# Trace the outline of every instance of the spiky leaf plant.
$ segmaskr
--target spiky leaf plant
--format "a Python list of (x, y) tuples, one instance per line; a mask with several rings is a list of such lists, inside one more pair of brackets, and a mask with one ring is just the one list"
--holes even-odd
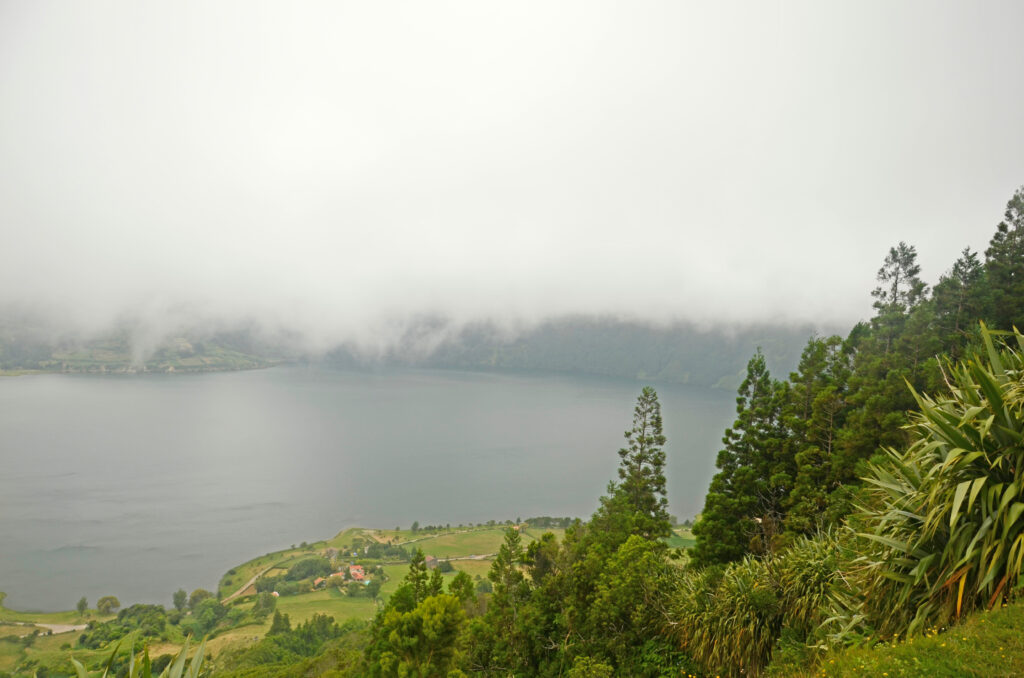
[(758, 675), (768, 663), (778, 640), (784, 631), (801, 642), (817, 643), (816, 635), (827, 617), (838, 605), (835, 594), (842, 571), (843, 547), (836, 533), (824, 533), (811, 537), (801, 538), (786, 552), (763, 558), (750, 556), (721, 570), (713, 568), (686, 571), (680, 578), (668, 631), (679, 642), (682, 649), (709, 671), (723, 675)]
[(889, 449), (887, 462), (870, 466), (868, 507), (862, 517), (875, 527), (861, 534), (871, 547), (861, 561), (863, 611), (883, 634), (919, 632), (979, 607), (991, 607), (1021, 586), (1024, 557), (1024, 337), (1020, 332), (998, 333), (982, 328), (985, 352), (945, 369), (949, 392), (938, 398), (914, 393), (921, 410), (912, 416), (910, 427), (917, 439), (904, 453)]
[[(191, 662), (187, 661), (190, 642), (187, 638), (183, 647), (175, 657), (167, 666), (158, 678), (199, 678), (205, 656), (205, 638), (200, 644)], [(140, 657), (132, 650), (128, 666), (127, 678), (152, 678), (151, 664), (147, 647)], [(107, 678), (114, 675), (112, 667), (121, 645), (120, 641), (114, 648), (105, 666), (101, 671), (89, 672), (82, 663), (72, 658), (72, 664), (76, 671), (77, 678)]]

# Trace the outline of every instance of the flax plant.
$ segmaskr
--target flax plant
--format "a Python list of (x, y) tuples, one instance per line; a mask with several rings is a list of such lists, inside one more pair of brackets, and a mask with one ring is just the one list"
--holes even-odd
[(786, 629), (793, 636), (816, 645), (819, 631), (827, 617), (839, 605), (834, 592), (841, 574), (842, 547), (835, 533), (824, 533), (813, 537), (800, 538), (791, 548), (779, 554), (763, 558), (751, 556), (720, 571), (710, 568), (686, 572), (680, 579), (668, 631), (693, 658), (711, 671), (724, 675), (758, 675), (768, 663), (782, 633)]
[(981, 326), (985, 351), (944, 369), (949, 392), (937, 398), (915, 393), (921, 411), (913, 415), (909, 426), (916, 439), (904, 453), (889, 449), (887, 462), (871, 465), (868, 478), (869, 499), (861, 517), (875, 527), (861, 534), (869, 546), (857, 564), (862, 585), (862, 612), (882, 634), (918, 633), (935, 624), (943, 624), (977, 608), (991, 608), (1021, 587), (1024, 553), (1024, 336), (1018, 331), (997, 334)]
[[(205, 638), (200, 644), (191, 662), (187, 662), (190, 640), (186, 639), (183, 647), (157, 678), (199, 678), (205, 655)], [(126, 678), (153, 678), (148, 650), (148, 647), (141, 656), (132, 651), (129, 661)], [(112, 666), (120, 648), (120, 642), (112, 652), (106, 665), (101, 671), (89, 672), (82, 663), (72, 658), (72, 664), (76, 671), (76, 678), (107, 678), (112, 676), (117, 672), (112, 672)]]

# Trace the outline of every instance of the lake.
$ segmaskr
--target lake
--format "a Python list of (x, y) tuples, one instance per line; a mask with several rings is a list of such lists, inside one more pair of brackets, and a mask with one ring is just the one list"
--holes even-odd
[[(618, 455), (641, 383), (585, 377), (399, 369), (347, 371), (316, 367), (279, 367), (258, 371), (193, 375), (98, 376), (42, 375), (0, 379), (0, 591), (7, 591), (6, 607), (47, 611), (73, 608), (80, 596), (118, 595), (123, 604), (154, 602), (169, 606), (175, 589), (212, 589), (226, 570), (252, 557), (293, 544), (329, 537), (348, 526), (384, 527), (511, 520), (539, 515), (588, 517), (617, 469)], [(681, 518), (693, 516), (702, 506), (723, 430), (734, 417), (734, 393), (677, 385), (653, 384), (659, 391), (665, 425), (670, 511)]]

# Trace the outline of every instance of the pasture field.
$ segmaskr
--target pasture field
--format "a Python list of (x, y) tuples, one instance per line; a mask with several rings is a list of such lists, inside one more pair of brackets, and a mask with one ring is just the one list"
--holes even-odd
[(478, 531), (442, 534), (432, 537), (422, 538), (405, 546), (410, 549), (419, 548), (426, 554), (441, 558), (492, 554), (496, 553), (504, 538), (505, 531), (501, 529), (489, 529)]
[(276, 609), (283, 614), (288, 614), (293, 626), (309, 619), (318, 614), (325, 614), (340, 622), (349, 619), (369, 619), (376, 613), (377, 603), (368, 597), (349, 597), (336, 587), (329, 587), (325, 589), (294, 596), (283, 596), (278, 599)]
[[(96, 610), (87, 610), (85, 618), (75, 610), (56, 612), (27, 612), (11, 610), (2, 606), (2, 602), (0, 602), (0, 622), (19, 622), (61, 624), (82, 624), (94, 619), (103, 621), (110, 619), (113, 615), (105, 616), (99, 615)], [(0, 601), (4, 598), (0, 593)]]
[(673, 534), (665, 541), (670, 548), (692, 548), (695, 544), (695, 539), (691, 531), (686, 528), (673, 529)]

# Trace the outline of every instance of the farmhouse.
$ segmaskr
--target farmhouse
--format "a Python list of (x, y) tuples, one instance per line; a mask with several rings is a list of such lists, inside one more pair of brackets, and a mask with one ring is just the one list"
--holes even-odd
[(425, 556), (425, 564), (428, 569), (434, 569), (438, 567), (438, 562), (437, 558), (431, 555)]
[(352, 579), (356, 581), (360, 582), (364, 580), (365, 576), (362, 566), (356, 565), (351, 565), (349, 568), (349, 574)]

